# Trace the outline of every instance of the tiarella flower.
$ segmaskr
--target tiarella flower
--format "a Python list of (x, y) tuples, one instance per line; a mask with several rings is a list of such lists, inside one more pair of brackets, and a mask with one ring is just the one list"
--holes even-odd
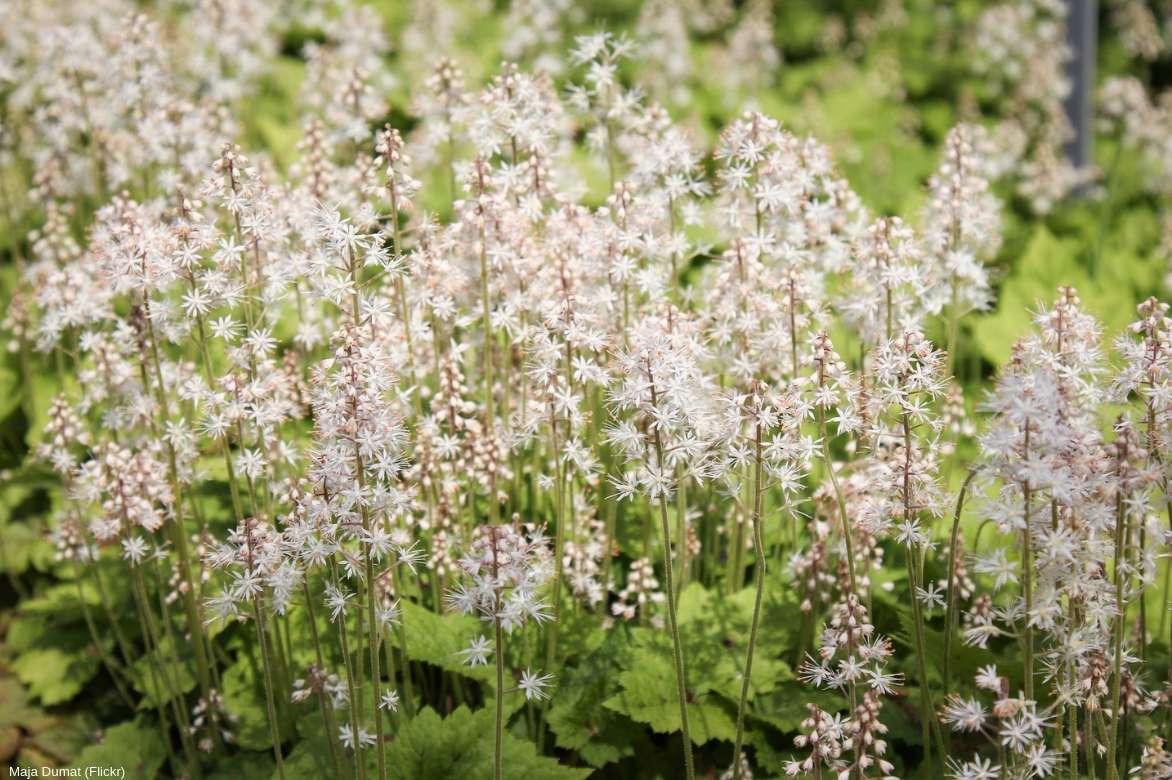
[(988, 759), (977, 758), (973, 760), (961, 762), (949, 759), (949, 772), (948, 777), (954, 780), (995, 780), (1000, 777), (1001, 767), (993, 763)]
[(471, 666), (482, 665), (487, 664), (489, 655), (493, 652), (489, 642), (483, 635), (471, 641), (468, 648), (459, 652), (464, 657), (464, 662)]
[(121, 543), (123, 550), (123, 558), (127, 560), (134, 565), (138, 565), (147, 557), (149, 550), (146, 542), (140, 537), (135, 536), (124, 539)]
[(518, 686), (524, 693), (527, 700), (541, 700), (548, 699), (550, 695), (546, 690), (550, 685), (554, 675), (534, 674), (527, 668), (522, 674)]
[(330, 611), (330, 617), (332, 621), (336, 621), (344, 612), (347, 606), (347, 602), (351, 595), (331, 585), (326, 585), (326, 604)]
[(339, 740), (344, 747), (351, 750), (359, 750), (368, 748), (374, 745), (376, 741), (375, 736), (364, 728), (353, 729), (350, 724), (343, 724), (339, 729)]
[(977, 732), (981, 730), (987, 720), (987, 713), (984, 707), (976, 700), (953, 697), (944, 706), (941, 715), (941, 720), (957, 731)]
[[(988, 273), (983, 264), (995, 254), (1000, 242), (1000, 204), (990, 190), (989, 166), (984, 156), (986, 139), (983, 128), (962, 124), (950, 130), (944, 145), (943, 159), (936, 174), (929, 182), (930, 198), (924, 214), (924, 240), (935, 283), (928, 293), (929, 305), (937, 311), (948, 309), (953, 319), (969, 311), (986, 309), (992, 301)], [(949, 351), (955, 349), (955, 335), (950, 333)]]

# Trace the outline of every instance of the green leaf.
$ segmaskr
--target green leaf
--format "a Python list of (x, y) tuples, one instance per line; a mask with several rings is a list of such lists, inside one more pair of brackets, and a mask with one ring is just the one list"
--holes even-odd
[[(268, 780), (274, 772), (274, 761), (270, 752), (245, 752), (230, 756), (226, 756), (217, 761), (214, 769), (210, 772), (203, 775), (204, 780)], [(286, 780), (291, 780), (291, 774)]]
[(43, 758), (50, 758), (55, 765), (63, 765), (76, 759), (82, 751), (93, 744), (98, 724), (96, 717), (88, 711), (67, 715), (57, 715), (45, 713), (42, 717), (33, 719), (23, 726), (25, 733), (21, 750), (22, 759), (32, 759), (33, 755)]
[(619, 684), (612, 670), (630, 665), (630, 642), (624, 627), (619, 626), (605, 633), (602, 645), (577, 665), (565, 668), (559, 678), (555, 697), (547, 720), (556, 737), (557, 747), (577, 751), (582, 758), (593, 766), (600, 767), (634, 754), (634, 738), (638, 736), (629, 719), (604, 706), (605, 700), (619, 692)]
[[(1055, 300), (1059, 286), (1072, 286), (1077, 290), (1088, 311), (1099, 319), (1109, 331), (1118, 331), (1136, 318), (1135, 307), (1141, 300), (1156, 292), (1163, 269), (1147, 247), (1133, 247), (1127, 230), (1146, 232), (1152, 228), (1148, 220), (1127, 219), (1114, 230), (1100, 236), (1095, 225), (1085, 229), (1070, 228), (1072, 235), (1058, 237), (1042, 224), (1034, 228), (1020, 257), (1000, 288), (996, 310), (974, 321), (974, 337), (981, 354), (994, 365), (1002, 365), (1010, 356), (1014, 343), (1032, 330), (1032, 313)], [(1091, 278), (1083, 261), (1083, 254), (1099, 252), (1100, 242), (1102, 251), (1097, 263), (1096, 278)]]
[[(678, 611), (687, 685), (689, 722), (692, 740), (700, 745), (712, 739), (733, 739), (735, 708), (740, 699), (754, 594), (750, 588), (731, 597), (707, 591), (698, 583), (692, 583), (682, 590)], [(638, 627), (630, 631), (636, 643), (626, 667), (619, 675), (620, 692), (604, 701), (605, 706), (636, 721), (649, 724), (654, 731), (664, 733), (678, 731), (681, 727), (672, 642), (668, 633)], [(778, 641), (765, 641), (761, 630), (756, 647), (749, 693), (750, 702), (773, 689), (779, 682), (793, 678), (787, 663), (773, 657), (768, 648), (780, 646)], [(762, 629), (769, 624), (769, 612), (788, 613), (788, 602), (778, 594), (767, 592), (763, 606)]]
[[(656, 733), (672, 733), (682, 731), (674, 662), (662, 652), (640, 649), (635, 652), (632, 667), (619, 674), (622, 691), (605, 701), (605, 706), (638, 722), (648, 724)], [(731, 708), (715, 696), (697, 693), (694, 686), (688, 685), (691, 698), (687, 705), (691, 739), (696, 745), (702, 745), (713, 739), (732, 740), (735, 736), (735, 725)]]
[(32, 567), (42, 571), (48, 570), (55, 556), (55, 552), (42, 527), (43, 511), (41, 490), (55, 486), (56, 479), (46, 480), (42, 469), (25, 466), (5, 480), (0, 480), (0, 571), (22, 574)]
[(70, 398), (78, 396), (79, 383), (75, 375), (68, 373), (63, 377), (54, 372), (43, 370), (33, 373), (31, 380), (34, 389), (28, 395), (28, 407), (25, 411), (28, 418), (28, 426), (26, 441), (30, 449), (34, 450), (44, 437), (44, 432), (49, 420), (49, 412), (53, 402), (57, 396), (63, 394)]
[(93, 766), (119, 767), (125, 770), (124, 779), (147, 780), (155, 777), (165, 761), (166, 753), (158, 728), (141, 718), (132, 722), (126, 722), (108, 729), (98, 743), (86, 748), (71, 766), (82, 769)]
[(792, 746), (792, 741), (785, 740), (785, 747), (779, 750), (770, 739), (771, 734), (767, 730), (761, 729), (748, 729), (745, 742), (753, 748), (753, 759), (757, 766), (770, 772), (769, 776), (784, 777), (784, 768), (787, 761), (793, 758), (796, 752)]
[(1075, 261), (1077, 248), (1073, 242), (1059, 240), (1043, 226), (1039, 226), (1032, 234), (1024, 252), (1000, 290), (996, 311), (978, 319), (975, 328), (975, 340), (982, 354), (995, 365), (1002, 365), (1010, 355), (1014, 343), (1028, 332), (1031, 326), (1030, 312), (1036, 309), (1039, 301), (1047, 301), (1055, 297), (1058, 285), (1065, 283), (1077, 284), (1086, 278), (1077, 267)]
[[(224, 702), (228, 712), (238, 718), (233, 729), (236, 743), (243, 748), (257, 751), (271, 748), (272, 743), (266, 699), (263, 684), (246, 658), (241, 658), (223, 673)], [(278, 715), (279, 732), (283, 739), (287, 736), (288, 726)]]
[[(709, 593), (698, 583), (690, 583), (681, 593), (678, 613), (690, 688), (697, 691), (716, 691), (732, 702), (739, 702), (755, 594), (753, 588), (746, 588), (730, 597), (720, 593)], [(784, 661), (774, 658), (767, 648), (785, 646), (789, 633), (788, 622), (782, 616), (788, 612), (787, 603), (771, 589), (763, 594), (762, 613), (754, 657), (749, 699), (769, 690), (779, 681), (792, 678), (792, 672)], [(671, 653), (670, 638), (662, 633), (650, 635), (640, 629), (636, 634), (645, 638), (652, 635), (654, 644), (664, 653)]]
[(192, 670), (192, 664), (184, 653), (177, 652), (170, 640), (164, 639), (158, 648), (136, 660), (131, 670), (134, 689), (144, 694), (144, 700), (139, 704), (140, 709), (149, 709), (165, 703), (194, 689), (197, 681)]
[(782, 684), (769, 694), (761, 697), (756, 701), (752, 719), (766, 723), (782, 732), (791, 732), (797, 730), (801, 721), (809, 714), (807, 704), (813, 704), (830, 713), (846, 709), (848, 703), (845, 696), (831, 691), (822, 690), (794, 681), (789, 681)]
[[(330, 759), (329, 747), (324, 736), (316, 736), (311, 738), (302, 739), (284, 761), (284, 780), (317, 780), (318, 778), (333, 777), (336, 773)], [(345, 771), (354, 771), (353, 755), (347, 751), (339, 756)], [(368, 776), (376, 758), (373, 751), (367, 751), (367, 760)], [(267, 776), (274, 780), (280, 780), (279, 774), (272, 768)]]
[[(396, 739), (387, 750), (387, 761), (390, 777), (400, 780), (489, 780), (493, 775), (494, 739), (494, 712), (488, 708), (473, 712), (461, 706), (444, 719), (428, 707), (402, 727)], [(579, 780), (588, 776), (591, 770), (562, 766), (554, 759), (538, 755), (533, 745), (506, 732), (503, 736), (502, 753), (506, 776), (513, 780)]]
[(45, 705), (58, 704), (72, 699), (97, 672), (99, 665), (99, 655), (91, 648), (68, 652), (55, 647), (29, 649), (18, 656), (12, 664), (12, 669), (20, 680), (29, 688), (30, 693)]
[(494, 681), (495, 675), (491, 666), (469, 666), (463, 663), (459, 652), (467, 647), (470, 641), (484, 633), (484, 625), (473, 616), (455, 613), (437, 614), (405, 600), (401, 605), (403, 616), (403, 629), (406, 633), (407, 652), (412, 659), (433, 664), (447, 671), (486, 682)]
[(21, 383), (21, 373), (19, 365), (19, 359), (10, 354), (0, 361), (0, 419), (4, 419), (19, 406), (22, 400)]
[(83, 620), (83, 603), (92, 611), (100, 607), (100, 599), (96, 589), (88, 581), (82, 583), (80, 591), (77, 583), (71, 581), (54, 585), (35, 597), (24, 601), (21, 606), (21, 612), (26, 615), (41, 614), (51, 616), (60, 621)]
[(30, 721), (40, 718), (43, 713), (37, 708), (30, 705), (25, 690), (15, 679), (4, 677), (0, 679), (0, 727), (11, 726), (17, 726), (26, 727)]
[[(885, 592), (882, 597), (876, 598), (876, 604), (895, 611), (898, 616), (900, 630), (894, 633), (893, 638), (907, 649), (907, 654), (902, 657), (902, 666), (906, 671), (910, 680), (918, 683), (918, 668), (915, 656), (915, 621), (911, 608)], [(966, 644), (960, 640), (959, 631), (952, 644), (952, 675), (955, 680), (972, 679), (979, 667), (989, 662), (987, 651)], [(925, 623), (921, 627), (924, 636), (926, 669), (932, 689), (941, 681), (944, 664), (944, 632)], [(913, 693), (905, 691), (910, 699)]]
[(610, 633), (602, 628), (607, 618), (603, 613), (579, 609), (574, 609), (574, 597), (565, 592), (558, 626), (558, 661), (569, 658), (586, 656), (595, 651), (607, 638)]
[(3, 535), (3, 541), (0, 547), (0, 571), (17, 575), (22, 574), (28, 570), (36, 555), (39, 547), (43, 547), (45, 543), (43, 535), (26, 523), (12, 522), (0, 525), (0, 531)]
[(305, 63), (298, 58), (283, 56), (275, 60), (271, 69), (260, 82), (260, 90), (253, 100), (252, 110), (248, 111), (243, 130), (246, 139), (252, 144), (266, 149), (282, 169), (288, 167), (297, 157), (296, 145), (301, 133), (295, 112), (298, 94), (305, 76)]
[(60, 765), (73, 759), (86, 747), (93, 742), (93, 733), (96, 723), (90, 712), (67, 714), (51, 713), (29, 704), (29, 693), (14, 677), (0, 677), (0, 762), (9, 763), (15, 760), (21, 766)]

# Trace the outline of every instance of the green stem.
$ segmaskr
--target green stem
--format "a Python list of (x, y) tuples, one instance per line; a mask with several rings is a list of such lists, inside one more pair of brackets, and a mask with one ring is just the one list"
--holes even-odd
[[(503, 632), (498, 609), (494, 609), (494, 659), (496, 688), (495, 692), (494, 723), (494, 755), (493, 774), (494, 780), (503, 780), (503, 759), (504, 697), (505, 693), (504, 682), (504, 647)], [(492, 562), (493, 581), (499, 583), (498, 572), (496, 526), (491, 526)], [(495, 602), (498, 606), (501, 601), (501, 591), (498, 585), (496, 592)]]
[[(1022, 484), (1024, 527), (1022, 534), (1023, 539), (1022, 572), (1025, 605), (1024, 628), (1024, 684), (1026, 699), (1034, 699), (1034, 649), (1033, 630), (1029, 619), (1033, 604), (1033, 560), (1031, 524), (1032, 496), (1031, 488), (1028, 481)], [(1027, 420), (1024, 436), (1023, 462), (1029, 462), (1030, 437), (1029, 420)]]
[(824, 408), (819, 406), (817, 410), (817, 419), (821, 440), (823, 458), (835, 495), (847, 557), (850, 592), (854, 595), (858, 596), (855, 565), (849, 521), (847, 517), (845, 503), (839, 482), (832, 463)]
[(134, 710), (134, 703), (124, 685), (123, 677), (126, 673), (126, 668), (117, 663), (107, 650), (105, 644), (101, 638), (87, 602), (82, 584), (82, 575), (80, 563), (74, 561), (75, 574), (74, 581), (76, 586), (79, 603), (93, 645), (123, 701), (129, 709)]
[(556, 416), (551, 402), (549, 417), (551, 444), (551, 452), (554, 463), (554, 488), (555, 517), (554, 556), (553, 605), (554, 615), (550, 623), (547, 635), (546, 666), (552, 669), (555, 664), (558, 640), (558, 628), (561, 606), (561, 590), (563, 578), (565, 533), (565, 496), (564, 475), (566, 467), (561, 462)]
[(733, 780), (741, 780), (741, 752), (743, 743), (744, 719), (751, 680), (752, 666), (759, 625), (763, 594), (766, 563), (765, 558), (763, 536), (761, 524), (763, 488), (762, 465), (762, 432), (759, 422), (755, 427), (754, 501), (752, 523), (755, 560), (754, 581), (755, 592), (753, 613), (750, 628), (742, 686), (738, 709), (736, 735), (733, 756)]
[[(381, 639), (376, 609), (376, 586), (373, 563), (369, 551), (369, 545), (363, 545), (367, 586), (366, 598), (367, 604), (367, 628), (369, 636), (369, 647), (372, 694), (372, 705), (376, 731), (377, 745), (376, 754), (380, 780), (386, 780), (387, 774), (385, 756), (385, 734), (380, 699), (381, 690), (380, 647)], [(368, 514), (363, 508), (364, 527), (369, 534), (370, 528)], [(358, 467), (362, 469), (361, 459)]]
[[(337, 727), (332, 711), (332, 705), (326, 702), (324, 692), (318, 692), (317, 696), (321, 714), (326, 732), (326, 740), (332, 764), (337, 778), (342, 776), (341, 764), (336, 751)], [(305, 597), (307, 614), (318, 669), (324, 674), (326, 668), (313, 606), (313, 599), (310, 592), (307, 579), (303, 579), (302, 583), (303, 593)]]
[[(931, 766), (931, 751), (930, 732), (935, 734), (938, 752), (942, 761), (945, 755), (943, 740), (936, 719), (926, 667), (926, 645), (924, 637), (924, 618), (921, 604), (916, 592), (920, 584), (919, 568), (917, 564), (917, 550), (909, 544), (906, 550), (906, 562), (912, 609), (917, 668), (921, 702), (922, 741), (925, 754), (925, 763)], [(902, 494), (905, 524), (909, 526), (913, 523), (915, 512), (912, 504), (911, 483), (912, 436), (909, 412), (905, 409), (900, 417), (904, 438), (904, 461), (902, 479)]]
[(285, 774), (279, 727), (276, 711), (270, 654), (262, 614), (258, 600), (254, 598), (252, 603), (255, 628), (262, 655), (263, 678), (266, 700), (266, 705), (272, 743), (272, 748), (278, 775), (281, 780), (285, 780)]
[[(345, 670), (349, 700), (349, 710), (351, 733), (354, 740), (354, 750), (355, 776), (361, 780), (365, 780), (366, 773), (364, 761), (361, 754), (361, 747), (357, 741), (359, 728), (358, 711), (356, 704), (358, 700), (358, 689), (355, 681), (354, 660), (350, 651), (347, 630), (345, 610), (340, 614), (341, 624), (338, 634)], [(332, 584), (335, 588), (340, 590), (340, 582), (337, 569), (337, 563), (335, 558), (330, 558), (330, 564)]]
[[(681, 727), (685, 765), (685, 775), (688, 780), (694, 780), (695, 774), (687, 708), (688, 698), (685, 667), (681, 637), (678, 625), (675, 599), (670, 596), (674, 591), (673, 558), (666, 496), (661, 492), (658, 498), (661, 530), (663, 540), (666, 600), (668, 609), (668, 624), (673, 644), (673, 655), (681, 720)], [(660, 433), (657, 427), (654, 433), (655, 456), (658, 468), (662, 471), (663, 463), (663, 448)], [(649, 366), (648, 375), (650, 383), (651, 402), (653, 406), (657, 406), (657, 391)]]
[(956, 573), (956, 562), (959, 555), (959, 540), (960, 524), (967, 493), (972, 482), (979, 472), (976, 468), (969, 472), (959, 492), (950, 538), (949, 563), (947, 589), (947, 601), (944, 642), (943, 690), (946, 696), (951, 690), (952, 645), (957, 623), (957, 594), (955, 585)]
[(1115, 595), (1114, 644), (1114, 654), (1112, 668), (1111, 701), (1111, 723), (1107, 735), (1106, 772), (1108, 780), (1118, 780), (1119, 776), (1118, 764), (1116, 760), (1120, 715), (1123, 637), (1126, 610), (1125, 593), (1125, 568), (1124, 564), (1126, 513), (1122, 490), (1116, 490), (1116, 517), (1114, 563)]
[(946, 356), (946, 366), (945, 377), (952, 377), (955, 365), (955, 355), (958, 344), (960, 314), (958, 297), (958, 279), (954, 272), (951, 277), (951, 293), (948, 324), (948, 342)]

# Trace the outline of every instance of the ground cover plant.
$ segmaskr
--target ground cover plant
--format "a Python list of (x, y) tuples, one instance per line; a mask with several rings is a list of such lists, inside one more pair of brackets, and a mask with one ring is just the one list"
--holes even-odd
[(698, 2), (243, 0), (73, 3), (3, 0), (0, 33), (0, 330), (0, 754), (16, 776), (111, 767), (138, 778), (877, 778), (1171, 778), (1172, 321), (1166, 299), (1172, 246), (1172, 7), (1130, 0), (1102, 3), (1095, 105), (1096, 165), (1068, 162), (1066, 4), (1052, 0)]

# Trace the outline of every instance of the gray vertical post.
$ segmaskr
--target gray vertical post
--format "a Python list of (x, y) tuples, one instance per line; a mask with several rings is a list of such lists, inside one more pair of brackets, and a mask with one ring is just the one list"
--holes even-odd
[(1071, 56), (1067, 70), (1072, 88), (1066, 102), (1066, 110), (1074, 135), (1066, 145), (1066, 153), (1071, 163), (1077, 168), (1085, 168), (1092, 163), (1093, 109), (1097, 52), (1097, 0), (1066, 0), (1067, 12), (1067, 38)]

